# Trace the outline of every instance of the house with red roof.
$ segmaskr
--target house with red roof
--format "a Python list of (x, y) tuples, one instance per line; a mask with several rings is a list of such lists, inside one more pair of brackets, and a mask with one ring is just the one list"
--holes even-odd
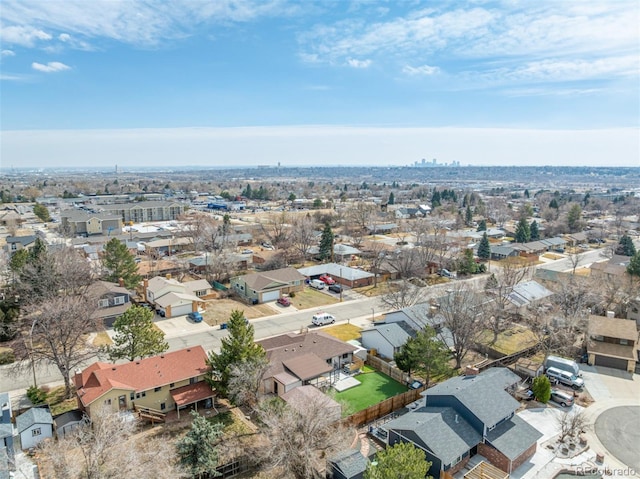
[(207, 355), (201, 346), (192, 347), (122, 364), (113, 364), (97, 362), (82, 371), (77, 371), (74, 377), (78, 406), (90, 417), (92, 409), (108, 408), (114, 412), (135, 410), (155, 414), (160, 421), (168, 411), (183, 409), (192, 406), (197, 407), (212, 399), (215, 394), (205, 379), (205, 374), (210, 370), (206, 363)]

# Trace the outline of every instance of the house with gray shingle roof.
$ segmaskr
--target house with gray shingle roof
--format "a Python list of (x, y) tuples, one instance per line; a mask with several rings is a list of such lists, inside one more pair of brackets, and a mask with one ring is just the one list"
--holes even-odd
[[(4, 393), (0, 393), (0, 450), (5, 448), (7, 453), (8, 459), (13, 460), (13, 426), (11, 422), (12, 414), (11, 403), (10, 398), (8, 393), (2, 392)], [(2, 460), (0, 457), (0, 471), (2, 466)]]
[(20, 436), (21, 446), (23, 450), (29, 449), (36, 446), (45, 439), (53, 437), (53, 419), (50, 411), (48, 407), (33, 407), (16, 418), (16, 427)]
[(287, 293), (301, 291), (304, 287), (306, 277), (295, 269), (289, 267), (276, 270), (253, 273), (236, 277), (231, 279), (231, 287), (236, 293), (247, 301), (254, 304), (277, 300), (278, 298)]
[(401, 323), (376, 324), (372, 327), (361, 331), (361, 344), (367, 349), (375, 349), (377, 354), (384, 358), (393, 359), (395, 353), (399, 352), (400, 349), (412, 336), (408, 327), (405, 322), (405, 328), (403, 328)]
[(428, 474), (438, 479), (444, 470), (451, 476), (464, 467), (470, 457), (479, 454), (489, 459), (491, 463), (509, 474), (529, 459), (535, 452), (542, 434), (514, 414), (521, 404), (510, 395), (521, 379), (507, 368), (492, 368), (482, 373), (454, 377), (423, 392), (424, 402), (421, 407), (387, 423), (382, 428), (387, 431), (388, 444), (393, 445), (399, 442), (411, 442), (425, 452), (428, 461), (433, 462)]

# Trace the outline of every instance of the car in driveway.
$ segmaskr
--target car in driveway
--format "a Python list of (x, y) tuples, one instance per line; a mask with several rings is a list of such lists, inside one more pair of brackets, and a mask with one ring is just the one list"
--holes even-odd
[(335, 280), (330, 276), (325, 274), (326, 275), (321, 275), (318, 279), (328, 285), (333, 285), (335, 284)]
[(248, 249), (243, 249), (241, 252), (241, 254), (253, 254), (254, 252), (253, 250), (246, 248)]
[(545, 373), (549, 378), (553, 382), (563, 384), (571, 387), (574, 389), (581, 389), (584, 385), (584, 380), (568, 371), (561, 370), (553, 367), (548, 367)]
[(289, 298), (287, 297), (279, 297), (276, 302), (282, 306), (287, 307), (291, 305), (291, 302)]
[(333, 284), (328, 286), (328, 290), (335, 293), (341, 293), (342, 291), (342, 286), (338, 284)]
[(564, 407), (571, 407), (574, 403), (574, 398), (572, 394), (568, 392), (562, 390), (556, 389), (552, 389), (551, 392), (550, 400)]
[(192, 320), (197, 323), (201, 322), (203, 321), (203, 317), (200, 312), (195, 311), (188, 314), (188, 318)]

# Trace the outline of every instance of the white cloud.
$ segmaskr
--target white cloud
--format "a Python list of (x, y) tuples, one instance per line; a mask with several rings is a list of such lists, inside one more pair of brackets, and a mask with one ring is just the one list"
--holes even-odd
[(35, 70), (42, 72), (48, 73), (64, 71), (72, 68), (60, 62), (49, 62), (46, 64), (42, 64), (37, 62), (33, 62), (31, 66)]
[(67, 42), (71, 40), (71, 36), (70, 35), (66, 33), (63, 33), (58, 36), (58, 39), (63, 42)]
[(352, 67), (354, 68), (358, 68), (363, 69), (368, 68), (372, 63), (371, 59), (361, 60), (350, 58), (348, 59), (347, 60), (347, 64)]
[(424, 65), (416, 67), (413, 67), (409, 65), (404, 66), (402, 71), (406, 74), (412, 76), (428, 76), (436, 74), (440, 72), (439, 68), (434, 66)]
[(15, 56), (15, 52), (11, 50), (5, 49), (0, 52), (0, 56), (4, 57), (9, 56)]
[(26, 47), (32, 47), (39, 41), (48, 41), (52, 39), (52, 36), (44, 31), (30, 26), (18, 26), (20, 25), (6, 26), (3, 25), (0, 29), (0, 39), (3, 43), (11, 45), (18, 45)]

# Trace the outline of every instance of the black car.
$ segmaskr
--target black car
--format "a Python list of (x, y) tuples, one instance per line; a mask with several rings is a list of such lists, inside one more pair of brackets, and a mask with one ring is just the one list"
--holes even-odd
[(341, 293), (342, 291), (342, 286), (338, 284), (333, 284), (328, 286), (328, 290), (337, 293)]

